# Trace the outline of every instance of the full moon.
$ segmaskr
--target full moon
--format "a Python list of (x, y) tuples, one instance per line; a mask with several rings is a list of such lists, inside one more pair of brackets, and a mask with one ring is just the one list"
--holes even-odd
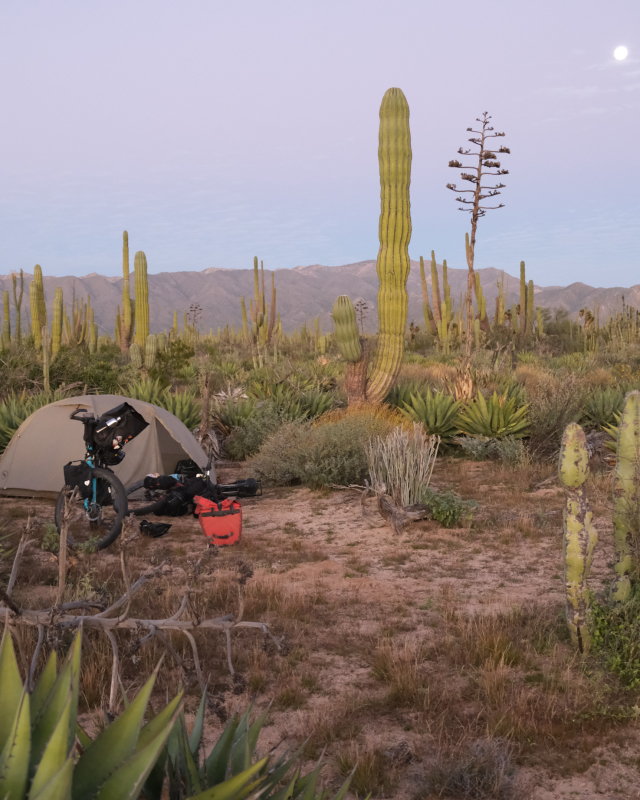
[(621, 61), (625, 59), (628, 54), (628, 49), (624, 46), (618, 46), (614, 51), (614, 55), (615, 59)]

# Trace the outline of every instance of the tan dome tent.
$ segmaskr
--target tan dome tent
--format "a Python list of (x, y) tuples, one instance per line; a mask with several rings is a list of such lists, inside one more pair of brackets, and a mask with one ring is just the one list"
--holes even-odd
[[(191, 459), (204, 468), (207, 464), (207, 456), (184, 424), (167, 410), (146, 402), (114, 395), (72, 397), (55, 402), (36, 411), (19, 427), (0, 460), (0, 494), (11, 496), (33, 496), (56, 497), (64, 485), (63, 467), (67, 462), (83, 459), (85, 455), (82, 424), (69, 418), (74, 409), (84, 409), (99, 416), (126, 401), (149, 423), (145, 430), (124, 447), (125, 459), (112, 469), (126, 487), (150, 473), (170, 474), (175, 471), (176, 463), (182, 459)], [(211, 478), (215, 483), (215, 473), (212, 467)]]

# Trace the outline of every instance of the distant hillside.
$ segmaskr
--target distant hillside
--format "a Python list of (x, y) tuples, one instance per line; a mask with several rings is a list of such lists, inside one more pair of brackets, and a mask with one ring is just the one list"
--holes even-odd
[[(375, 259), (336, 267), (315, 265), (275, 271), (277, 303), (285, 330), (291, 330), (319, 314), (324, 331), (331, 329), (330, 313), (336, 296), (347, 293), (355, 301), (362, 299), (370, 306), (365, 328), (371, 331), (377, 330), (376, 308), (378, 284)], [(228, 324), (241, 325), (240, 297), (244, 295), (248, 304), (253, 292), (253, 270), (209, 269), (201, 272), (179, 272), (148, 275), (151, 330), (167, 329), (172, 323), (174, 310), (178, 311), (180, 322), (192, 303), (199, 303), (203, 311), (201, 328), (205, 330)], [(81, 277), (43, 277), (50, 318), (55, 286), (62, 286), (65, 302), (70, 306), (74, 290), (77, 297), (90, 294), (100, 332), (113, 335), (117, 305), (121, 305), (122, 279), (94, 274)], [(598, 288), (575, 282), (569, 286), (535, 287), (535, 303), (540, 306), (565, 309), (573, 315), (583, 308), (600, 306), (602, 315), (614, 310), (624, 294), (626, 302), (640, 309), (640, 284), (629, 288)], [(419, 263), (412, 260), (408, 282), (409, 300), (409, 319), (421, 325), (423, 321)], [(487, 302), (487, 312), (493, 316), (501, 271), (492, 268), (478, 270)], [(461, 294), (466, 290), (467, 269), (448, 269), (454, 307), (458, 306)], [(508, 290), (508, 304), (519, 302), (519, 278), (505, 274), (505, 286)], [(29, 307), (28, 283), (33, 278), (26, 275), (23, 311)], [(0, 280), (0, 288), (11, 290), (11, 276), (2, 276)], [(265, 269), (265, 284), (269, 298), (271, 273)], [(431, 296), (431, 275), (427, 267), (427, 280)], [(13, 299), (11, 303), (12, 325), (14, 316)], [(132, 293), (134, 284), (132, 272), (131, 281)]]

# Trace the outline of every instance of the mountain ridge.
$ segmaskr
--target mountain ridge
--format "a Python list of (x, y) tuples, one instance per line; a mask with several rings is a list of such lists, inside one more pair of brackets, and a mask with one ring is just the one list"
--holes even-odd
[[(336, 297), (347, 293), (354, 302), (363, 299), (368, 307), (364, 329), (373, 332), (377, 329), (376, 303), (378, 284), (375, 258), (349, 264), (333, 267), (316, 264), (289, 269), (265, 270), (265, 291), (270, 302), (271, 273), (275, 272), (277, 306), (285, 330), (290, 331), (319, 315), (323, 331), (331, 330), (331, 310)], [(252, 269), (241, 270), (212, 267), (201, 271), (164, 272), (148, 274), (151, 330), (160, 330), (171, 327), (175, 309), (180, 323), (192, 304), (198, 303), (202, 309), (201, 330), (241, 324), (240, 296), (244, 296), (248, 306), (254, 290)], [(115, 276), (104, 276), (94, 272), (84, 276), (43, 276), (49, 321), (51, 319), (54, 290), (60, 285), (69, 312), (74, 289), (76, 298), (90, 296), (100, 334), (113, 334), (117, 307), (121, 304), (123, 278)], [(596, 288), (582, 282), (575, 282), (567, 286), (534, 286), (535, 305), (555, 309), (564, 309), (574, 316), (583, 308), (600, 308), (601, 320), (621, 306), (622, 295), (628, 304), (640, 309), (640, 283), (630, 287)], [(498, 291), (497, 283), (503, 275), (508, 307), (519, 302), (519, 278), (492, 267), (478, 270), (486, 301), (487, 313), (493, 318)], [(409, 294), (408, 322), (413, 320), (419, 326), (424, 326), (419, 262), (412, 260), (407, 286)], [(467, 270), (448, 268), (448, 276), (454, 308), (458, 307), (461, 295), (466, 291)], [(11, 275), (0, 276), (0, 288), (10, 292), (12, 329), (15, 324), (11, 282)], [(34, 277), (25, 273), (25, 288), (22, 307), (23, 327), (25, 310), (29, 305), (28, 284)], [(432, 300), (430, 265), (425, 263), (430, 304)], [(442, 289), (442, 266), (438, 265), (441, 293)], [(132, 295), (135, 275), (132, 269), (130, 283)]]

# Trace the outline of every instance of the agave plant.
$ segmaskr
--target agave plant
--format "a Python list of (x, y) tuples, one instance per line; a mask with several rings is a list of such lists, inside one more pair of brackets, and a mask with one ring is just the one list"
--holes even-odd
[[(164, 747), (181, 707), (182, 692), (144, 726), (143, 720), (155, 679), (155, 672), (122, 714), (92, 741), (77, 724), (78, 691), (80, 670), (81, 632), (77, 634), (58, 674), (54, 650), (32, 692), (22, 685), (11, 637), (6, 627), (0, 648), (0, 798), (12, 800), (135, 800)], [(81, 754), (75, 748), (78, 741), (81, 746)]]
[(179, 419), (190, 431), (200, 423), (201, 415), (201, 403), (196, 397), (195, 393), (186, 391), (174, 393), (173, 395), (168, 388), (161, 396), (157, 404), (171, 413)]
[(412, 381), (410, 382), (401, 384), (399, 383), (393, 386), (387, 395), (384, 402), (388, 405), (402, 409), (405, 403), (410, 403), (411, 394), (419, 395), (427, 388), (424, 382)]
[(254, 413), (257, 405), (255, 399), (239, 399), (236, 401), (228, 401), (222, 404), (217, 405), (212, 413), (212, 422), (217, 431), (224, 436), (228, 436), (234, 428), (242, 426)]
[(147, 378), (132, 382), (126, 388), (121, 386), (120, 393), (127, 397), (156, 405), (161, 405), (160, 401), (164, 391), (163, 387), (158, 379)]
[(335, 397), (328, 393), (320, 391), (308, 391), (300, 397), (306, 419), (314, 419), (332, 409), (335, 403)]
[(616, 454), (617, 450), (618, 430), (621, 413), (613, 413), (615, 424), (611, 423), (603, 426), (603, 428), (610, 438), (604, 442), (604, 446), (612, 452)]
[(469, 403), (459, 415), (458, 424), (461, 431), (470, 436), (493, 438), (500, 439), (509, 436), (520, 438), (528, 436), (530, 427), (529, 416), (529, 404), (516, 407), (516, 397), (498, 396), (496, 391), (487, 403), (483, 395), (480, 391), (476, 400)]
[(0, 454), (5, 450), (20, 425), (33, 413), (40, 408), (65, 397), (64, 391), (58, 390), (54, 392), (43, 392), (28, 396), (24, 390), (20, 396), (13, 394), (9, 395), (0, 405)]
[[(207, 756), (202, 753), (201, 741), (204, 728), (205, 693), (199, 707), (191, 734), (187, 732), (184, 711), (180, 712), (165, 749), (146, 782), (144, 792), (146, 800), (161, 800), (165, 770), (168, 766), (169, 784), (169, 797), (196, 800), (242, 800), (249, 797), (259, 800), (329, 800), (326, 792), (316, 790), (321, 764), (320, 760), (311, 773), (301, 776), (299, 764), (303, 747), (289, 757), (283, 755), (271, 763), (268, 757), (253, 763), (254, 755), (260, 733), (269, 711), (265, 711), (255, 722), (251, 723), (251, 706), (241, 718), (235, 714)], [(349, 777), (332, 800), (341, 800), (345, 797), (350, 783)]]
[(459, 433), (457, 419), (462, 403), (455, 400), (452, 396), (441, 391), (434, 394), (429, 388), (425, 394), (411, 394), (409, 400), (403, 403), (404, 408), (400, 410), (405, 416), (413, 421), (422, 423), (428, 434), (439, 436), (443, 440), (449, 439)]
[(625, 392), (620, 389), (613, 389), (609, 387), (607, 389), (598, 391), (591, 396), (586, 397), (584, 408), (583, 420), (589, 423), (594, 427), (600, 429), (605, 428), (613, 424), (621, 412), (624, 404)]

